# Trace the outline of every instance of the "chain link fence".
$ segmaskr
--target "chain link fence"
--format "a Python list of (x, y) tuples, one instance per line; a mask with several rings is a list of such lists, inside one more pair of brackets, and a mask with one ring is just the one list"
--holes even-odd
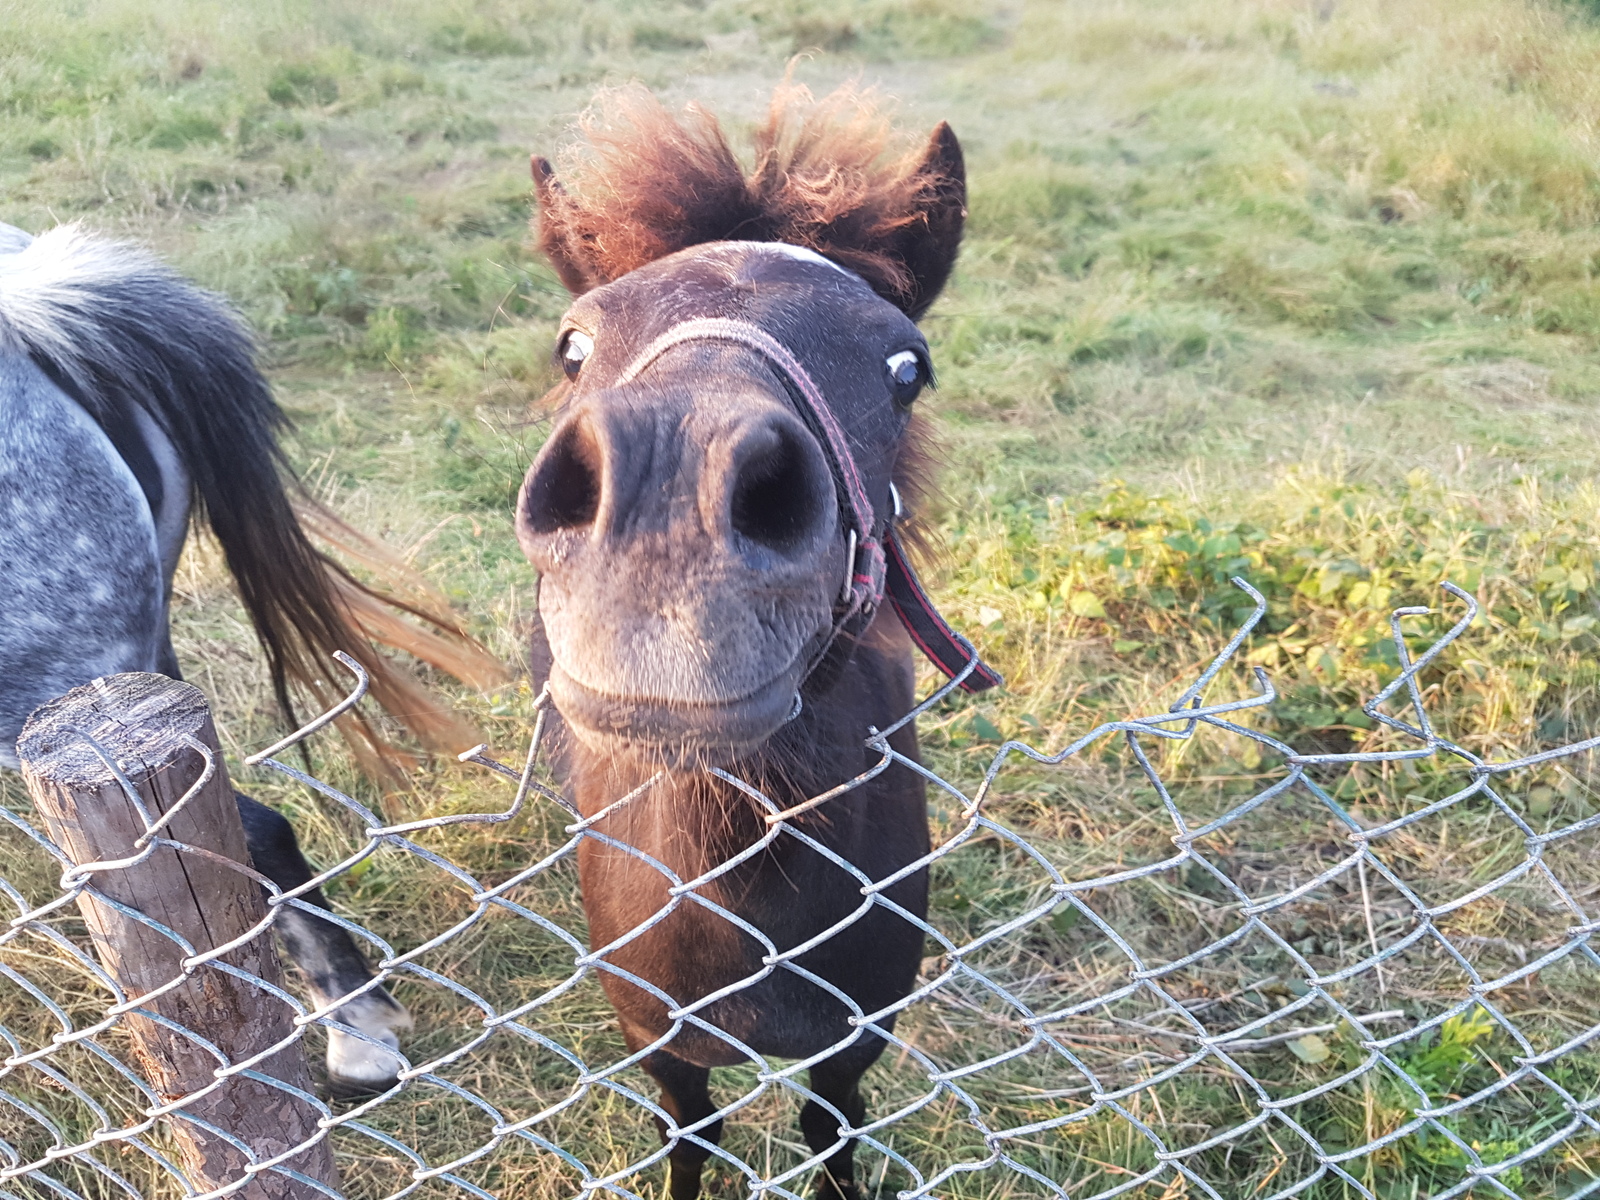
[[(1266, 602), (1239, 580), (1256, 613), (1166, 711), (1100, 725), (1055, 751), (1006, 740), (967, 788), (895, 753), (884, 730), (868, 743), (879, 760), (866, 774), (786, 811), (747, 782), (723, 775), (768, 813), (769, 838), (800, 838), (859, 880), (863, 916), (884, 889), (812, 839), (798, 817), (897, 763), (927, 779), (936, 835), (923, 971), (888, 1033), (863, 1013), (854, 1034), (889, 1043), (864, 1083), (868, 1116), (840, 1134), (857, 1139), (858, 1178), (871, 1196), (946, 1197), (1585, 1195), (1600, 1190), (1600, 995), (1595, 948), (1600, 817), (1587, 802), (1587, 741), (1493, 762), (1448, 739), (1426, 712), (1429, 668), (1473, 623), (1474, 599), (1446, 584), (1465, 611), (1441, 638), (1414, 650), (1401, 608), (1391, 618), (1400, 673), (1364, 707), (1374, 728), (1345, 753), (1300, 753), (1271, 732), (1272, 683), (1235, 662)], [(349, 851), (309, 883), (333, 887), (337, 913), (415, 1016), (398, 1088), (348, 1104), (274, 1077), (260, 1064), (299, 1042), (315, 1062), (336, 1008), (223, 960), (302, 900), (273, 888), (262, 918), (222, 949), (200, 954), (180, 932), (116, 899), (106, 881), (160, 848), (184, 851), (168, 809), (122, 861), (76, 862), (22, 806), (1, 813), (9, 826), (0, 885), (15, 911), (0, 938), (0, 1176), (6, 1196), (80, 1198), (277, 1193), (383, 1198), (414, 1194), (519, 1197), (660, 1194), (667, 1152), (652, 1124), (691, 1139), (709, 1122), (678, 1130), (622, 1041), (596, 981), (613, 946), (589, 948), (574, 869), (576, 850), (613, 808), (584, 818), (547, 780), (540, 749), (550, 711), (543, 696), (524, 767), (506, 768), (480, 748), (463, 756), (504, 777), (505, 806), (396, 822), (278, 757), (336, 713), (247, 761), (305, 788), (295, 820), (318, 822)], [(255, 989), (289, 1018), (270, 1048), (238, 1062), (209, 1040), (214, 1082), (244, 1076), (312, 1111), (305, 1136), (270, 1153), (237, 1142), (242, 1166), (219, 1187), (193, 1180), (172, 1139), (207, 1087), (163, 1092), (130, 1023), (164, 1020), (149, 997), (212, 976)], [(805, 1066), (750, 1057), (713, 1078), (726, 1133), (708, 1165), (711, 1194), (804, 1195), (821, 1161), (793, 1133)], [(114, 978), (75, 903), (99, 901), (177, 948), (178, 974), (141, 996)], [(1235, 747), (1228, 773), (1196, 771), (1188, 746), (1208, 737)], [(670, 899), (640, 931), (693, 899), (719, 869), (670, 883)], [(318, 1179), (302, 1167), (309, 1145), (330, 1148), (338, 1174)], [(1113, 814), (1112, 834), (1079, 818), (1097, 806)], [(796, 970), (795, 952), (770, 952), (767, 969)], [(949, 684), (903, 719), (911, 721), (946, 700)], [(666, 997), (680, 1023), (702, 1006)]]

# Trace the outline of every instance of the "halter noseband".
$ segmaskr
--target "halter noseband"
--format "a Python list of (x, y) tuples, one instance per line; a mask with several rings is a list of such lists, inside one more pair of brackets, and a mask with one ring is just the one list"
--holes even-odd
[(762, 355), (773, 365), (804, 419), (824, 450), (847, 520), (851, 551), (831, 635), (814, 662), (815, 666), (842, 631), (861, 632), (886, 595), (914, 642), (930, 660), (965, 691), (977, 693), (1002, 684), (1002, 677), (980, 659), (974, 647), (943, 619), (921, 586), (899, 540), (894, 523), (900, 515), (899, 493), (890, 484), (891, 510), (880, 516), (869, 496), (847, 438), (827, 400), (807, 370), (786, 346), (754, 323), (725, 318), (697, 318), (678, 323), (644, 348), (621, 375), (618, 383), (627, 385), (670, 349), (689, 342), (718, 341), (741, 345)]

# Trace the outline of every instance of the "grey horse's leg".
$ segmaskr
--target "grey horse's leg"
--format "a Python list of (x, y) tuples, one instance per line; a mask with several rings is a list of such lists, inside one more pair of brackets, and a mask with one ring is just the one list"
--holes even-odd
[[(306, 974), (318, 1006), (361, 989), (375, 974), (349, 933), (339, 926), (293, 906), (284, 906), (276, 925), (291, 958)], [(314, 875), (300, 850), (289, 822), (279, 813), (241, 794), (236, 795), (252, 863), (284, 891), (301, 886)], [(332, 1092), (342, 1096), (369, 1094), (392, 1087), (403, 1064), (399, 1057), (342, 1031), (329, 1029), (327, 1062)], [(410, 1015), (381, 985), (342, 1005), (331, 1015), (395, 1051), (399, 1046), (397, 1032), (411, 1027)], [(314, 906), (330, 908), (319, 889), (313, 889), (300, 897)]]

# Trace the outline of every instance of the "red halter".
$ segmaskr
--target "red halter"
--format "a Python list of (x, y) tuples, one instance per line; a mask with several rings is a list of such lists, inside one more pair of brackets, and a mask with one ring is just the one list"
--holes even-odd
[(724, 318), (701, 318), (681, 322), (642, 349), (618, 380), (626, 385), (671, 348), (692, 341), (722, 341), (744, 346), (764, 356), (783, 378), (801, 414), (824, 449), (843, 504), (852, 551), (829, 645), (845, 627), (868, 620), (887, 594), (896, 613), (924, 655), (968, 692), (979, 692), (1003, 683), (1002, 677), (980, 659), (974, 647), (943, 619), (921, 586), (898, 539), (894, 522), (900, 514), (898, 495), (891, 485), (892, 508), (880, 517), (869, 496), (844, 431), (815, 381), (790, 350), (765, 330), (749, 322)]

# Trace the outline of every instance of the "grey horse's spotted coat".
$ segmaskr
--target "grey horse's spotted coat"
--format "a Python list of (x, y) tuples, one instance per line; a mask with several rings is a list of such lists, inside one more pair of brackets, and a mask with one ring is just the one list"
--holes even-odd
[[(0, 643), (0, 675), (11, 682), (0, 696), (0, 720), (6, 765), (17, 766), (12, 747), (30, 710), (89, 677), (128, 671), (155, 671), (165, 618), (158, 546), (150, 507), (135, 478), (96, 423), (56, 388), (26, 356), (11, 352), (0, 359), (0, 563), (0, 608), (9, 630)], [(75, 526), (64, 539), (58, 531)]]
[(36, 240), (20, 230), (0, 225), (0, 565), (0, 747), (0, 763), (16, 768), (15, 740), (29, 713), (42, 702), (94, 677), (118, 672), (169, 670), (173, 662), (168, 635), (167, 580), (181, 546), (187, 520), (188, 486), (170, 444), (146, 416), (140, 424), (163, 475), (164, 511), (153, 512), (145, 491), (100, 425), (44, 373), (28, 352), (28, 325), (39, 322), (41, 293), (57, 287), (62, 276), (84, 267), (83, 240), (73, 232)]
[[(276, 509), (280, 532), (299, 537), (276, 473), (274, 427), (282, 418), (254, 364), (250, 339), (242, 323), (221, 299), (195, 288), (140, 251), (65, 226), (37, 237), (0, 224), (0, 766), (18, 768), (15, 744), (28, 715), (43, 702), (100, 676), (132, 670), (179, 674), (169, 635), (170, 586), (198, 492), (233, 568), (252, 554), (258, 575), (281, 570), (284, 541), (259, 536)], [(346, 932), (298, 908), (284, 908), (277, 924), (292, 957), (306, 970), (319, 1006), (355, 992), (364, 994), (336, 1008), (335, 1017), (372, 1040), (331, 1029), (327, 1061), (335, 1090), (373, 1090), (391, 1086), (402, 1062), (391, 1052), (410, 1017), (383, 989), (367, 989), (372, 972)], [(254, 865), (283, 889), (300, 887), (312, 878), (287, 822), (272, 810), (240, 795), (240, 813)], [(210, 494), (194, 477), (209, 471)], [(303, 898), (323, 905), (319, 890)]]

